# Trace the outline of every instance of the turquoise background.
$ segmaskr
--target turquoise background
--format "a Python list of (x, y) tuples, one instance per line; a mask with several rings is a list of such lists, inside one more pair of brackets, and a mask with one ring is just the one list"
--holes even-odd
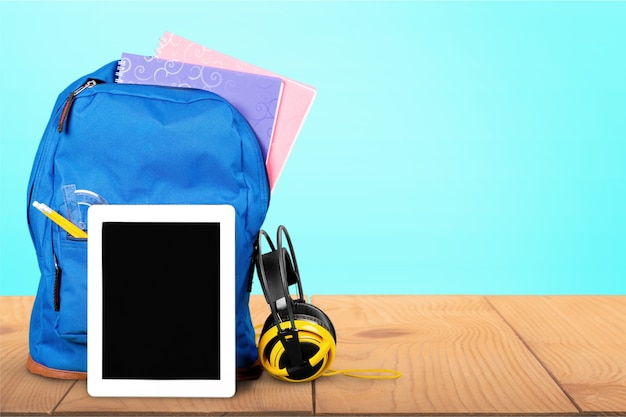
[(626, 18), (626, 3), (618, 2), (111, 2), (0, 2), (0, 52), (1, 224), (0, 295), (34, 294), (40, 277), (25, 218), (26, 188), (34, 154), (57, 94), (70, 82), (127, 52), (152, 55), (163, 32), (168, 31), (316, 87), (319, 93), (273, 196), (265, 227), (273, 234), (278, 224), (285, 224), (292, 235), (307, 294), (374, 293), (535, 294), (589, 293), (626, 294)]

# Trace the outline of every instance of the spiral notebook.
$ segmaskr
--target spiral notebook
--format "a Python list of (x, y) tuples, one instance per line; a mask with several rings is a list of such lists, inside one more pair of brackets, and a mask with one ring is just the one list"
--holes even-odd
[(267, 70), (217, 51), (205, 47), (170, 32), (165, 32), (156, 51), (156, 57), (166, 59), (239, 71), (263, 75), (280, 77), (284, 83), (280, 106), (266, 164), (268, 171), (271, 189), (273, 190), (299, 134), (316, 95), (315, 88), (297, 81), (284, 77)]
[(283, 82), (280, 78), (269, 76), (181, 62), (153, 57), (124, 53), (120, 61), (116, 75), (116, 82), (120, 83), (157, 85), (194, 88), (206, 90), (216, 93), (231, 103), (247, 120), (257, 137), (264, 157), (266, 161), (272, 140), (283, 89)]

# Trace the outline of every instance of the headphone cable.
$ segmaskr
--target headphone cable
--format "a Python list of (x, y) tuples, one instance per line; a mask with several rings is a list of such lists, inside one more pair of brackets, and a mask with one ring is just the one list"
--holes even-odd
[[(382, 380), (383, 379), (399, 379), (403, 374), (399, 371), (390, 369), (374, 368), (370, 369), (346, 369), (338, 370), (328, 369), (319, 376), (326, 376), (324, 377), (339, 375), (360, 379)], [(255, 331), (261, 329), (264, 325), (254, 325)]]

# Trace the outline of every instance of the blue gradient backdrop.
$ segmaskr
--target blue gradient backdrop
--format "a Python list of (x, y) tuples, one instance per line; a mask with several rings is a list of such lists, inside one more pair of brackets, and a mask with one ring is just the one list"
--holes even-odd
[(1, 210), (0, 295), (34, 294), (40, 277), (25, 218), (26, 188), (33, 158), (56, 96), (69, 82), (126, 52), (153, 55), (161, 34), (166, 30), (316, 87), (318, 96), (280, 180), (264, 227), (272, 233), (279, 224), (286, 224), (293, 238), (307, 294), (385, 293), (524, 294), (626, 294), (626, 3), (622, 2), (183, 2), (58, 2), (0, 1), (0, 68)]

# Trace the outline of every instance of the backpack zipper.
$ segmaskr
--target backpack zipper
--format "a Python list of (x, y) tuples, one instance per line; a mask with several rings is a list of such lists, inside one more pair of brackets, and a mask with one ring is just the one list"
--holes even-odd
[(89, 79), (86, 83), (80, 86), (75, 90), (71, 92), (65, 102), (61, 115), (57, 128), (59, 133), (63, 132), (70, 111), (74, 101), (77, 95), (78, 95), (86, 89), (91, 88), (98, 84), (103, 82), (98, 80), (93, 79)]
[(53, 293), (53, 307), (56, 312), (60, 311), (60, 291), (62, 271), (58, 264), (56, 254), (53, 253), (54, 264), (55, 270), (55, 275)]

